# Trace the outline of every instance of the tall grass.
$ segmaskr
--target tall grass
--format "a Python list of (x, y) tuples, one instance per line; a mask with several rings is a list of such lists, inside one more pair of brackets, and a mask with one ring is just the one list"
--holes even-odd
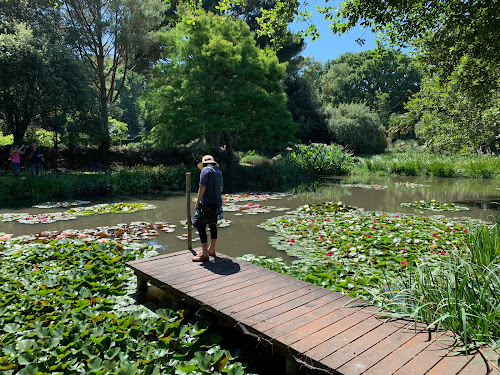
[[(493, 349), (500, 349), (500, 251), (499, 247), (500, 227), (497, 223), (491, 227), (482, 224), (471, 229), (463, 248), (451, 253), (447, 263), (438, 266), (434, 263), (416, 262), (402, 278), (403, 290), (384, 301), (384, 307), (395, 312), (395, 317), (405, 317), (420, 321), (428, 322), (430, 326), (441, 327), (451, 330), (460, 335), (465, 348), (487, 344)], [(388, 296), (378, 296), (382, 299)]]
[(425, 153), (407, 152), (409, 153), (388, 153), (364, 158), (360, 157), (356, 158), (353, 170), (353, 174), (366, 174), (418, 176), (453, 177), (488, 178), (500, 178), (500, 158), (496, 156), (485, 155), (457, 156), (448, 156)]

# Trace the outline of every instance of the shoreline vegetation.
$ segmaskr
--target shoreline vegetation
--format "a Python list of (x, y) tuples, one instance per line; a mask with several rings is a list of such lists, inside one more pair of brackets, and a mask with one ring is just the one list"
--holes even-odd
[[(378, 155), (353, 156), (338, 145), (312, 144), (307, 146), (301, 145), (289, 150), (285, 153), (270, 157), (257, 154), (253, 151), (237, 154), (238, 161), (224, 162), (226, 154), (220, 152), (217, 156), (226, 177), (226, 187), (230, 189), (278, 190), (304, 183), (325, 175), (364, 176), (422, 176), (456, 178), (500, 178), (500, 157), (487, 155), (465, 156), (445, 156), (414, 151), (400, 152), (390, 152)], [(0, 204), (7, 204), (95, 196), (123, 196), (147, 194), (151, 195), (185, 190), (185, 172), (197, 173), (196, 167), (187, 161), (178, 160), (178, 164), (171, 166), (161, 164), (153, 166), (140, 164), (130, 167), (111, 168), (104, 172), (81, 172), (73, 171), (62, 173), (47, 171), (41, 175), (33, 177), (26, 172), (18, 179), (14, 179), (10, 172), (0, 176)]]

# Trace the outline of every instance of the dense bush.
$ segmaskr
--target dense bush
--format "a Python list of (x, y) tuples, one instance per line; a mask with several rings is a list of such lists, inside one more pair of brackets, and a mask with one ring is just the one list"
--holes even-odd
[(338, 145), (330, 145), (314, 143), (307, 146), (300, 145), (286, 155), (286, 161), (291, 165), (297, 167), (300, 171), (306, 175), (343, 175), (349, 173), (352, 165), (352, 157), (344, 148)]
[(387, 148), (387, 142), (385, 136), (385, 130), (382, 125), (379, 116), (364, 104), (353, 104), (341, 104), (336, 107), (328, 106), (325, 110), (327, 117), (328, 130), (332, 138), (337, 143), (352, 151), (356, 154), (368, 154), (381, 153)]

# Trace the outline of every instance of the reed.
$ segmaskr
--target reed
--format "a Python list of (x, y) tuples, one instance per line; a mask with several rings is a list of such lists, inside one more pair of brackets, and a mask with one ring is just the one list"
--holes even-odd
[(383, 306), (393, 312), (391, 316), (408, 318), (429, 323), (430, 327), (445, 328), (459, 334), (466, 350), (474, 346), (488, 345), (493, 350), (500, 348), (500, 278), (500, 254), (499, 249), (500, 229), (496, 224), (491, 227), (481, 224), (471, 229), (463, 247), (451, 253), (447, 263), (439, 265), (422, 261), (414, 262), (398, 283), (404, 287), (396, 293), (392, 292), (375, 297), (379, 301), (383, 301)]
[(424, 176), (447, 177), (490, 178), (500, 178), (500, 159), (498, 156), (484, 155), (475, 155), (463, 156), (457, 155), (451, 156), (423, 153), (410, 152), (406, 153), (389, 153), (367, 157), (360, 157), (356, 158), (352, 173), (356, 175), (364, 175), (368, 174), (387, 175)]

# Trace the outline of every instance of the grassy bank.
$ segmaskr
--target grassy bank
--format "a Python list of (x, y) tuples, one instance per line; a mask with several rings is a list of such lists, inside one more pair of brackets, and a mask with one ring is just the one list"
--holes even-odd
[[(192, 192), (197, 189), (199, 171), (196, 167), (190, 168), (182, 166), (161, 166), (153, 167), (139, 166), (106, 173), (83, 173), (45, 174), (38, 176), (23, 175), (18, 180), (9, 175), (0, 176), (0, 204), (9, 205), (26, 202), (35, 202), (94, 196), (133, 195), (140, 194), (159, 194), (171, 191), (183, 191), (185, 187), (185, 172), (192, 172)], [(268, 164), (256, 166), (247, 166), (235, 165), (231, 167), (220, 166), (224, 174), (225, 185), (228, 189), (242, 187), (250, 189), (278, 189), (285, 185), (302, 179), (300, 171), (290, 168)]]
[(382, 175), (427, 176), (442, 177), (488, 178), (500, 178), (500, 158), (496, 156), (481, 155), (465, 156), (456, 155), (452, 156), (447, 156), (424, 153), (409, 152), (407, 153), (388, 153), (380, 155), (361, 157), (357, 157), (352, 172), (355, 175), (365, 175), (369, 174)]
[[(142, 165), (105, 172), (89, 172), (54, 174), (45, 174), (38, 176), (31, 176), (26, 173), (18, 179), (14, 179), (10, 173), (0, 178), (0, 204), (11, 204), (27, 202), (98, 196), (153, 194), (159, 194), (171, 191), (185, 191), (186, 172), (192, 172), (192, 192), (197, 190), (199, 171), (194, 162), (188, 167), (183, 164), (172, 166), (148, 166)], [(255, 164), (233, 162), (229, 164), (221, 163), (220, 168), (223, 173), (225, 188), (234, 189), (278, 190), (313, 179), (317, 176), (327, 174), (331, 175), (348, 174), (352, 164), (352, 158), (341, 146), (332, 145), (312, 144), (308, 146), (299, 145), (296, 149), (271, 159), (255, 156), (259, 161)], [(221, 156), (216, 158), (221, 162), (225, 158)]]

